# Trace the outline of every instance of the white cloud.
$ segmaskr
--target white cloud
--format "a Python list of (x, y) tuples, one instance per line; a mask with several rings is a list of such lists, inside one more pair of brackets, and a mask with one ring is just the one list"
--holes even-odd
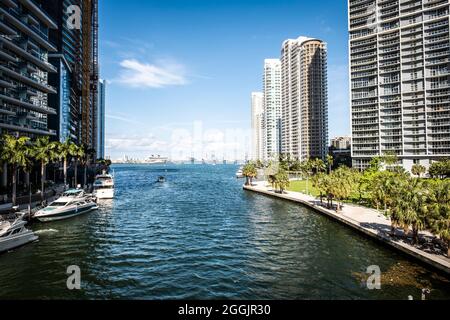
[[(197, 159), (210, 158), (214, 155), (218, 159), (224, 158), (228, 160), (240, 159), (244, 159), (249, 146), (250, 132), (248, 129), (233, 128), (227, 129), (204, 129), (202, 121), (191, 123), (190, 127), (174, 127), (168, 132), (162, 132), (153, 128), (148, 128), (140, 132), (135, 132), (127, 134), (116, 134), (108, 135), (106, 141), (106, 146), (107, 152), (113, 159), (117, 159), (126, 155), (136, 158), (145, 158), (152, 154), (158, 154), (169, 157), (173, 160), (186, 160), (193, 155)], [(155, 130), (159, 134), (155, 135), (151, 131)]]
[(133, 119), (129, 117), (124, 115), (106, 114), (105, 116), (106, 118), (119, 121), (132, 124), (142, 124), (142, 123)]
[(161, 88), (169, 86), (184, 85), (188, 82), (185, 75), (185, 69), (183, 65), (168, 61), (161, 61), (157, 64), (144, 63), (134, 59), (125, 59), (120, 63), (121, 69), (119, 77), (116, 81), (127, 86), (138, 88)]

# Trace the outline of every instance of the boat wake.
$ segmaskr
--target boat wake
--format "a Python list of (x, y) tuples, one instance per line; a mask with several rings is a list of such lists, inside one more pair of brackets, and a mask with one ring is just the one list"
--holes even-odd
[(59, 232), (58, 230), (54, 229), (44, 229), (42, 230), (38, 230), (33, 233), (40, 235), (41, 234), (55, 233)]

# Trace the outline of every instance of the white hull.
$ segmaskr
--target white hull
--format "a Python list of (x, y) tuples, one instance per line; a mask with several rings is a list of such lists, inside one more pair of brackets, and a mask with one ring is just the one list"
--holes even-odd
[(35, 235), (32, 231), (28, 230), (26, 232), (22, 232), (16, 235), (10, 236), (6, 238), (2, 239), (0, 239), (0, 252), (3, 252), (11, 250), (24, 245), (31, 242), (38, 240), (38, 236)]
[(41, 222), (49, 222), (62, 220), (67, 219), (93, 211), (98, 209), (98, 205), (96, 205), (85, 208), (79, 208), (75, 210), (60, 211), (50, 214), (43, 216), (37, 216), (36, 219), (37, 219)]
[(114, 189), (100, 189), (94, 191), (94, 196), (98, 198), (96, 199), (113, 199), (114, 197)]
[(108, 174), (104, 173), (100, 175), (97, 175), (93, 185), (94, 187), (93, 195), (98, 199), (113, 199), (114, 197), (114, 179), (113, 175)]

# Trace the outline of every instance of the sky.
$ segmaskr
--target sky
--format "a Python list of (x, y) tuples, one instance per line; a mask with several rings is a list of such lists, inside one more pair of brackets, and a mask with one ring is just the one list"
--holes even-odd
[(167, 156), (175, 160), (183, 160), (189, 157), (225, 159), (244, 158), (249, 149), (251, 92), (262, 90), (262, 75), (264, 58), (280, 58), (281, 43), (286, 39), (305, 36), (323, 39), (328, 45), (329, 137), (349, 134), (347, 4), (346, 0), (295, 1), (233, 0), (100, 0), (99, 12), (100, 20), (99, 40), (101, 77), (107, 81), (106, 111), (106, 154), (113, 159), (127, 157), (144, 158), (153, 155)]

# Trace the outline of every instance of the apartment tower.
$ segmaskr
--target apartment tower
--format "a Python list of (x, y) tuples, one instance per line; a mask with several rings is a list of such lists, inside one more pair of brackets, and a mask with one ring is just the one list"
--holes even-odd
[(48, 95), (57, 93), (56, 89), (48, 84), (48, 75), (57, 72), (56, 68), (48, 62), (48, 54), (56, 51), (56, 47), (49, 41), (49, 31), (57, 29), (57, 25), (42, 8), (43, 1), (17, 0), (0, 1), (0, 133), (6, 133), (33, 138), (40, 136), (56, 136), (56, 131), (48, 129), (48, 116), (56, 114), (56, 110), (48, 106)]
[(349, 33), (352, 137), (352, 154), (354, 167), (361, 169), (366, 168), (371, 158), (388, 153), (396, 153), (404, 168), (410, 170), (413, 164), (418, 163), (428, 167), (431, 161), (450, 156), (450, 81), (449, 64), (450, 60), (449, 41), (449, 0), (412, 0), (408, 1), (388, 0), (350, 0), (348, 4), (349, 10)]
[(279, 59), (266, 59), (264, 62), (263, 89), (263, 112), (264, 116), (263, 121), (263, 156), (264, 160), (277, 158), (281, 151), (281, 72), (281, 63)]
[(327, 153), (328, 145), (328, 112), (327, 89), (327, 46), (322, 40), (300, 37), (296, 39), (290, 39), (285, 41), (282, 46), (281, 63), (282, 109), (281, 152), (302, 160), (313, 158), (324, 159)]
[(57, 47), (57, 52), (49, 55), (49, 61), (57, 67), (59, 72), (48, 79), (51, 84), (60, 89), (58, 93), (50, 96), (50, 104), (58, 111), (57, 115), (50, 117), (50, 126), (58, 132), (58, 140), (63, 141), (69, 138), (74, 142), (95, 149), (98, 141), (97, 137), (98, 83), (98, 0), (45, 0), (43, 6), (44, 8), (58, 25), (58, 29), (50, 31), (50, 41)]
[(251, 146), (251, 160), (263, 160), (264, 155), (263, 150), (263, 98), (264, 96), (262, 92), (252, 92), (251, 97), (251, 129), (252, 127), (251, 137), (252, 141)]

